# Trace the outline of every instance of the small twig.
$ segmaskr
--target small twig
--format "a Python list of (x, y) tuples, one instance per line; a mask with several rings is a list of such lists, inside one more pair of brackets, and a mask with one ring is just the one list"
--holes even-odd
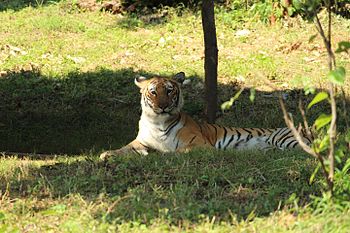
[(299, 110), (301, 113), (304, 125), (305, 130), (308, 136), (312, 138), (313, 138), (313, 136), (310, 130), (305, 114), (305, 111), (302, 105), (301, 99), (299, 97), (299, 102), (298, 104)]
[(316, 28), (320, 35), (323, 40), (325, 46), (328, 54), (328, 65), (330, 70), (332, 70), (333, 66), (335, 67), (336, 65), (335, 60), (335, 56), (331, 48), (331, 44), (329, 40), (328, 40), (326, 35), (321, 24), (318, 16), (316, 12), (315, 15), (315, 22)]
[(118, 203), (121, 201), (126, 199), (134, 195), (129, 194), (131, 195), (127, 195), (119, 198), (111, 204), (106, 213), (106, 215), (110, 214)]
[(331, 104), (331, 111), (332, 117), (328, 133), (329, 133), (330, 138), (330, 142), (329, 149), (328, 158), (330, 163), (329, 176), (329, 180), (330, 178), (332, 184), (330, 188), (331, 188), (331, 192), (333, 192), (334, 169), (334, 147), (336, 136), (336, 120), (337, 116), (336, 109), (336, 105), (334, 93), (334, 89), (333, 84), (330, 84), (330, 91), (329, 89)]

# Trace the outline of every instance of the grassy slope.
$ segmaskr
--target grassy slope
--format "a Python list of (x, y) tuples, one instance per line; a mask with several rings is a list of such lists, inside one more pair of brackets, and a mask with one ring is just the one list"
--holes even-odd
[[(81, 232), (83, 228), (91, 232), (112, 230), (162, 232), (166, 230), (203, 232), (258, 231), (272, 232), (291, 231), (346, 231), (349, 218), (348, 212), (331, 211), (315, 216), (302, 207), (297, 207), (289, 196), (295, 192), (299, 199), (296, 203), (303, 206), (309, 203), (309, 194), (320, 194), (320, 184), (308, 185), (308, 181), (316, 162), (299, 152), (270, 152), (263, 154), (256, 152), (215, 152), (201, 151), (183, 155), (165, 155), (153, 154), (147, 157), (127, 156), (105, 164), (98, 161), (95, 154), (103, 148), (118, 147), (134, 137), (139, 108), (137, 90), (132, 84), (133, 76), (140, 74), (146, 75), (157, 74), (170, 75), (182, 70), (194, 80), (193, 85), (185, 89), (187, 103), (186, 110), (196, 117), (201, 117), (203, 106), (197, 86), (203, 74), (203, 50), (200, 17), (184, 13), (182, 18), (172, 15), (168, 22), (148, 26), (134, 18), (119, 18), (110, 14), (70, 11), (65, 2), (37, 8), (26, 7), (18, 11), (0, 11), (0, 46), (0, 71), (8, 70), (7, 78), (0, 78), (0, 126), (1, 150), (32, 151), (55, 153), (82, 154), (76, 157), (64, 156), (48, 158), (0, 158), (0, 193), (0, 230)], [(247, 87), (255, 85), (259, 91), (255, 103), (251, 104), (243, 99), (237, 102), (233, 111), (224, 115), (218, 122), (235, 126), (254, 126), (275, 127), (283, 124), (274, 96), (278, 90), (288, 94), (288, 105), (295, 111), (298, 92), (281, 90), (299, 86), (291, 80), (304, 76), (321, 81), (325, 70), (325, 53), (319, 38), (310, 43), (306, 42), (314, 27), (299, 20), (290, 20), (291, 27), (274, 26), (270, 27), (246, 20), (243, 14), (218, 12), (217, 17), (220, 58), (219, 68), (221, 101), (228, 99), (239, 84)], [(337, 42), (349, 36), (350, 22), (338, 18), (334, 25)], [(249, 37), (239, 38), (234, 36), (237, 29), (249, 28), (253, 33)], [(349, 67), (344, 56), (339, 58), (339, 63)], [(20, 52), (7, 45), (19, 47)], [(300, 47), (294, 48), (300, 42)]]

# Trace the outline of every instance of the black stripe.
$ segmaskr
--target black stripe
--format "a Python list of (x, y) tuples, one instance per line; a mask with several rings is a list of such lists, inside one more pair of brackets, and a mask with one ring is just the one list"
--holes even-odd
[(296, 140), (295, 143), (292, 147), (293, 148), (295, 148), (298, 144), (298, 142)]
[(203, 134), (202, 130), (202, 126), (197, 122), (195, 122), (198, 126), (200, 130), (201, 134)]
[(291, 136), (285, 137), (280, 143), (280, 147), (282, 147), (282, 146), (288, 139), (293, 138), (295, 137), (292, 135)]
[(233, 140), (234, 139), (234, 135), (233, 134), (226, 145), (225, 147), (224, 145), (224, 150), (226, 150), (226, 149)]
[(241, 132), (240, 134), (239, 130), (236, 130), (237, 136), (238, 136), (237, 140), (238, 142), (241, 136)]
[(295, 142), (295, 140), (293, 140), (289, 142), (286, 146), (286, 148), (289, 148), (291, 144)]
[(262, 128), (260, 128), (258, 129), (262, 132), (260, 133), (265, 135), (266, 134), (266, 130)]
[(255, 129), (259, 137), (262, 135), (262, 131), (261, 133), (260, 129)]
[(141, 145), (147, 149), (149, 149), (149, 147), (140, 142), (139, 142)]
[(253, 135), (252, 134), (248, 134), (247, 139), (246, 137), (246, 142), (248, 142), (252, 137), (253, 139)]
[(307, 133), (304, 133), (303, 138), (304, 138), (309, 142), (307, 143), (312, 144), (312, 140), (311, 140), (306, 136), (304, 135)]
[(222, 141), (222, 143), (224, 143), (226, 139), (227, 135), (227, 129), (224, 127), (223, 126), (224, 131), (224, 135)]
[(197, 136), (195, 136), (197, 135), (193, 136), (189, 143), (190, 145), (192, 143)]
[(149, 106), (146, 96), (144, 95), (143, 97), (145, 105), (149, 107)]
[(286, 136), (292, 132), (288, 131), (288, 132), (283, 134), (284, 135), (281, 135), (280, 139), (276, 141), (276, 147), (279, 141), (280, 143), (280, 147), (282, 144), (285, 140), (284, 141), (285, 137), (289, 138), (291, 138)]
[(221, 142), (219, 141), (218, 145), (218, 149), (221, 149)]
[(179, 145), (179, 141), (181, 140), (178, 140), (176, 144), (176, 146), (175, 150), (177, 150)]
[(266, 136), (267, 132), (266, 134), (266, 131), (269, 132), (266, 130), (262, 128), (259, 128), (259, 130), (261, 133), (260, 137), (262, 135)]
[(248, 134), (252, 134), (253, 133), (246, 128), (242, 128), (242, 130), (246, 131)]
[(286, 132), (287, 130), (289, 134), (290, 130), (289, 128), (281, 128), (279, 132), (277, 133), (280, 135)]
[(277, 131), (275, 131), (275, 134), (272, 139), (271, 144), (271, 145), (275, 145), (275, 140), (276, 136), (280, 134), (281, 131), (285, 129), (286, 128), (282, 128)]
[(171, 130), (178, 124), (181, 118), (181, 115), (179, 115), (179, 117), (173, 122), (169, 125), (167, 129), (163, 131), (164, 130), (160, 130), (164, 132), (165, 131), (164, 135), (168, 135)]
[(309, 142), (307, 143), (312, 144), (312, 140), (311, 140), (307, 137), (303, 137)]
[(241, 142), (245, 141), (243, 140), (239, 140), (241, 141), (238, 141), (235, 143), (234, 148), (237, 148)]
[(139, 154), (139, 152), (133, 147), (131, 148), (134, 153)]
[(176, 95), (177, 99), (176, 102), (176, 106), (178, 106), (180, 98), (179, 99), (179, 95), (180, 91), (176, 88), (175, 90), (177, 90)]

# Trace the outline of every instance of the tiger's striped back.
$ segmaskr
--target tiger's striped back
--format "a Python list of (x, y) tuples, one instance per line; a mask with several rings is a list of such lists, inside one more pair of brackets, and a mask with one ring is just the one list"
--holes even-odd
[[(212, 146), (218, 149), (222, 149), (224, 150), (232, 148), (237, 149), (265, 149), (273, 147), (280, 149), (285, 149), (294, 148), (299, 145), (292, 133), (292, 131), (288, 128), (278, 128), (272, 129), (266, 128), (240, 128), (224, 127), (219, 125), (211, 124), (206, 124), (201, 126), (203, 134), (204, 134)], [(304, 142), (311, 145), (312, 139), (302, 132)]]

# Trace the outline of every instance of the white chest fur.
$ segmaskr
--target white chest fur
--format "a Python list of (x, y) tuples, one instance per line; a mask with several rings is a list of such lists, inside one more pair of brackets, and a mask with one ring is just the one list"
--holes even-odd
[(177, 133), (182, 127), (182, 123), (180, 120), (174, 125), (165, 124), (167, 116), (150, 117), (143, 113), (139, 122), (139, 130), (137, 138), (141, 143), (149, 147), (157, 150), (163, 152), (174, 152), (177, 148), (181, 147), (181, 142), (177, 138)]

